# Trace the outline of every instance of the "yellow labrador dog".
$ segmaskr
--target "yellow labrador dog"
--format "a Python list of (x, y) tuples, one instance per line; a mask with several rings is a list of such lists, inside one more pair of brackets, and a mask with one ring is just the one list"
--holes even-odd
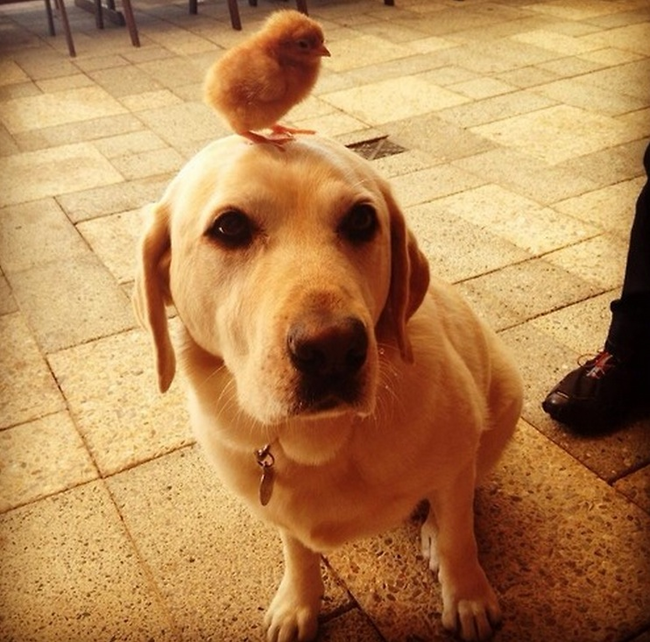
[(473, 527), (473, 499), (476, 482), (493, 466), (513, 432), (521, 408), (521, 380), (499, 339), (472, 312), (451, 286), (430, 278), (428, 265), (387, 185), (367, 162), (337, 143), (315, 136), (301, 137), (283, 146), (253, 145), (235, 135), (213, 143), (196, 155), (171, 183), (160, 202), (150, 208), (142, 242), (134, 299), (137, 316), (153, 337), (160, 390), (167, 390), (175, 374), (175, 351), (169, 336), (165, 306), (174, 303), (183, 328), (176, 350), (188, 384), (190, 416), (196, 436), (213, 461), (224, 484), (244, 500), (252, 511), (278, 527), (283, 541), (286, 571), (265, 618), (268, 641), (311, 640), (315, 635), (323, 587), (318, 555), (350, 540), (376, 534), (399, 523), (425, 498), (431, 507), (422, 529), (423, 552), (442, 583), (443, 624), (466, 640), (486, 639), (501, 619), (497, 599), (479, 563)]

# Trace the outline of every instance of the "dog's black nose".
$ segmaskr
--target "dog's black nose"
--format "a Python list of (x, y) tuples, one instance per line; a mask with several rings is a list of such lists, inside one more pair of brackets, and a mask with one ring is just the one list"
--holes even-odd
[(329, 377), (334, 376), (348, 377), (357, 373), (366, 361), (368, 348), (368, 336), (365, 326), (359, 319), (352, 317), (344, 317), (337, 320), (315, 318), (303, 320), (295, 324), (290, 328), (287, 338), (288, 351), (291, 361), (296, 369), (305, 375), (312, 377), (325, 376)]

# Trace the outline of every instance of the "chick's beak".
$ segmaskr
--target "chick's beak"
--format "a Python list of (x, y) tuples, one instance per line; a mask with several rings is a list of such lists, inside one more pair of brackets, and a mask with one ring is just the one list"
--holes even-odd
[(331, 53), (330, 52), (324, 44), (321, 44), (320, 46), (316, 48), (315, 53), (319, 56), (327, 57), (331, 57)]

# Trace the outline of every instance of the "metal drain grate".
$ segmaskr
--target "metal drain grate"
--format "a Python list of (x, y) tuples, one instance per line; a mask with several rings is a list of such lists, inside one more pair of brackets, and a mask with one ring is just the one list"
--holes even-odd
[(384, 136), (348, 145), (348, 148), (355, 152), (367, 160), (374, 160), (402, 153), (408, 150), (405, 148), (389, 140), (388, 136)]

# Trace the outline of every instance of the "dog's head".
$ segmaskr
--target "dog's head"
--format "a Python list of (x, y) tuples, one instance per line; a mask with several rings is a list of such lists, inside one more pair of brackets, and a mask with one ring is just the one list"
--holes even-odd
[(240, 407), (262, 423), (274, 423), (290, 417), (352, 412), (362, 414), (372, 413), (379, 374), (379, 350), (398, 349), (405, 361), (413, 360), (405, 324), (425, 297), (429, 279), (428, 266), (388, 188), (369, 163), (337, 143), (314, 136), (300, 138), (278, 149), (270, 145), (252, 145), (235, 136), (216, 141), (194, 157), (173, 181), (159, 203), (148, 208), (134, 295), (136, 315), (153, 336), (160, 390), (167, 390), (175, 374), (175, 356), (168, 332), (165, 305), (173, 303), (192, 340), (205, 352), (221, 359), (234, 378)]

